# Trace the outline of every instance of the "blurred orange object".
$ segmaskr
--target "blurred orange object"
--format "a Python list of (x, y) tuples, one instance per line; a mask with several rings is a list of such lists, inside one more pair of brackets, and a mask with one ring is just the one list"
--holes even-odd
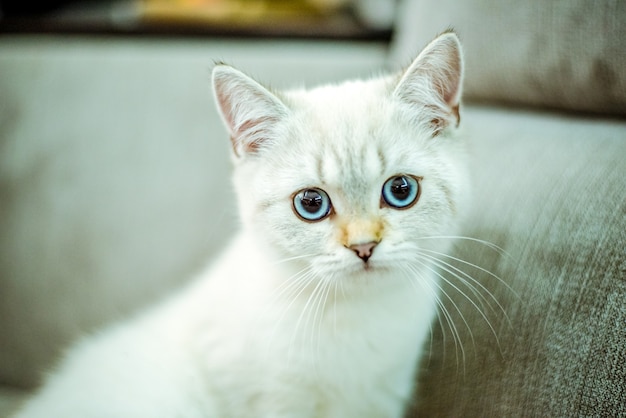
[(167, 22), (181, 24), (210, 24), (243, 26), (251, 24), (270, 24), (278, 22), (292, 22), (305, 21), (309, 22), (313, 19), (319, 19), (337, 11), (342, 4), (343, 0), (143, 0), (140, 4), (140, 16), (146, 21), (163, 23)]

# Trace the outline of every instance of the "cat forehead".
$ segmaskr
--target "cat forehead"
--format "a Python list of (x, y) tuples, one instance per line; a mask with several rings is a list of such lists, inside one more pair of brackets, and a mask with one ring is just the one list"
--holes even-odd
[(302, 142), (301, 146), (321, 150), (329, 149), (329, 154), (335, 147), (345, 152), (345, 148), (352, 149), (359, 154), (363, 153), (359, 148), (370, 148), (389, 134), (383, 133), (393, 121), (392, 108), (393, 106), (388, 84), (384, 78), (366, 81), (351, 81), (336, 85), (330, 85), (319, 87), (313, 89), (287, 92), (287, 99), (292, 110), (290, 141)]
[(311, 90), (291, 91), (285, 94), (293, 112), (286, 140), (283, 144), (290, 160), (297, 162), (298, 170), (317, 173), (319, 178), (325, 182), (342, 183), (349, 182), (354, 176), (364, 181), (384, 174), (390, 165), (398, 165), (411, 159), (406, 151), (416, 151), (417, 141), (410, 126), (403, 126), (395, 117), (393, 109), (394, 104), (391, 95), (391, 83), (388, 77), (366, 81), (353, 81), (337, 85), (322, 86)]
[(331, 115), (347, 117), (360, 115), (364, 116), (362, 112), (374, 110), (382, 104), (391, 100), (393, 81), (389, 76), (367, 80), (356, 80), (348, 81), (338, 84), (331, 84), (319, 86), (308, 90), (291, 90), (284, 93), (295, 111), (308, 112), (313, 115), (323, 115), (327, 117)]
[(300, 138), (294, 146), (289, 148), (287, 153), (281, 153), (280, 163), (286, 169), (278, 175), (287, 180), (287, 184), (292, 188), (318, 187), (341, 192), (349, 197), (353, 194), (357, 199), (378, 187), (380, 182), (392, 175), (402, 173), (419, 175), (419, 170), (422, 152), (404, 141), (397, 141), (386, 132), (345, 132), (332, 135), (306, 132), (307, 138)]

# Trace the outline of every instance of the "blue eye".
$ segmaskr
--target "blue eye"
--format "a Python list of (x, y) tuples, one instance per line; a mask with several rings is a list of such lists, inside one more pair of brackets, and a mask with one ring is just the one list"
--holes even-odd
[(388, 206), (399, 209), (404, 209), (413, 205), (417, 200), (419, 196), (419, 183), (417, 179), (413, 177), (405, 175), (398, 175), (387, 180), (384, 184), (382, 190), (382, 197), (384, 201)]
[(331, 202), (329, 197), (323, 190), (315, 188), (301, 190), (293, 197), (293, 208), (298, 216), (307, 221), (318, 221), (323, 219), (330, 214), (331, 207)]

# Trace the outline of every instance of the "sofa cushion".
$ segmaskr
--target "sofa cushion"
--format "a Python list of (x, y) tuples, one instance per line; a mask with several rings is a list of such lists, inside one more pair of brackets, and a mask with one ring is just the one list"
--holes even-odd
[[(442, 296), (455, 328), (449, 325), (445, 317), (433, 327), (434, 339), (422, 366), (418, 416), (434, 417), (595, 416), (626, 416), (626, 180), (626, 122), (484, 108), (469, 108), (462, 115), (472, 147), (473, 204), (463, 235), (488, 241), (499, 246), (501, 250), (473, 241), (460, 241), (453, 256), (479, 267), (449, 259), (455, 267), (470, 275), (443, 273), (452, 283), (443, 288), (450, 297)], [(454, 289), (463, 289), (466, 297)]]
[(459, 2), (454, 0), (406, 0), (402, 6), (392, 53), (394, 63), (405, 63), (437, 33), (451, 26), (458, 32), (465, 49), (467, 69), (465, 84), (466, 98), (598, 113), (626, 114), (626, 2), (619, 0), (604, 0), (591, 2), (583, 0), (559, 1), (531, 0), (526, 1), (506, 0), (471, 0)]
[(29, 394), (27, 391), (18, 389), (10, 386), (4, 386), (0, 383), (0, 417), (8, 417), (17, 410), (17, 409), (27, 398)]

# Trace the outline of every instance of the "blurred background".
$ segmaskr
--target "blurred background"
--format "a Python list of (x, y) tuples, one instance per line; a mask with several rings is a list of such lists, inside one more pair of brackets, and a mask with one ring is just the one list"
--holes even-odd
[(304, 37), (384, 39), (389, 37), (395, 13), (396, 2), (392, 0), (174, 0), (53, 0), (46, 2), (31, 0), (4, 0), (0, 3), (3, 19), (3, 29), (10, 31), (28, 31), (137, 34), (158, 33), (169, 35), (176, 34), (279, 36), (286, 37)]

